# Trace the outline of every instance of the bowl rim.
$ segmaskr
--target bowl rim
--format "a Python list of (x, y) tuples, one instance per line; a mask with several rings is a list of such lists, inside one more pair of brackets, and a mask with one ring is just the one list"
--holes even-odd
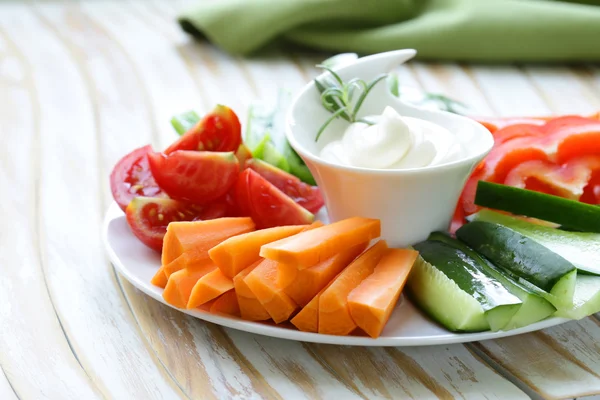
[[(441, 114), (445, 117), (457, 120), (464, 124), (470, 125), (475, 131), (480, 133), (487, 137), (488, 141), (488, 146), (481, 151), (468, 157), (464, 158), (448, 163), (423, 167), (400, 169), (381, 169), (351, 166), (339, 164), (328, 161), (308, 150), (296, 140), (293, 130), (298, 123), (294, 117), (294, 112), (300, 99), (309, 91), (315, 89), (315, 83), (313, 79), (302, 88), (294, 97), (286, 114), (285, 123), (285, 134), (287, 139), (291, 146), (302, 158), (306, 158), (315, 163), (328, 166), (340, 170), (362, 174), (387, 175), (408, 175), (441, 172), (447, 170), (472, 164), (473, 166), (484, 158), (492, 149), (494, 142), (492, 133), (481, 124), (474, 120), (468, 117), (440, 110), (431, 110), (410, 104), (405, 104), (410, 107), (425, 113), (434, 114)], [(379, 53), (359, 58), (352, 63), (346, 64), (333, 70), (340, 70), (361, 61), (366, 61), (392, 55), (389, 53), (396, 53), (403, 50), (398, 50), (387, 52)], [(318, 76), (321, 77), (327, 73), (325, 72)], [(424, 119), (429, 122), (438, 124), (430, 120)], [(394, 107), (393, 103), (388, 105)]]

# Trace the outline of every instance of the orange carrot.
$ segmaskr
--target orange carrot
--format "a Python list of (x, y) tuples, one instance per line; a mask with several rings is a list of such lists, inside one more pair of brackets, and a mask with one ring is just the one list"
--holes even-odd
[(210, 313), (221, 314), (225, 314), (240, 317), (240, 310), (238, 301), (237, 296), (235, 290), (231, 290), (221, 295), (216, 299), (215, 299), (210, 308)]
[(320, 297), (335, 280), (337, 276), (330, 282), (307, 303), (295, 317), (289, 321), (300, 330), (307, 332), (318, 332), (319, 305)]
[(279, 278), (281, 283), (283, 274), (295, 275), (293, 282), (284, 288), (284, 292), (300, 306), (304, 306), (320, 291), (343, 269), (360, 254), (366, 249), (368, 243), (364, 243), (351, 247), (312, 267), (298, 271), (294, 266), (280, 265), (279, 270)]
[(233, 280), (241, 315), (243, 319), (254, 321), (270, 320), (270, 315), (262, 305), (248, 286), (244, 281), (246, 276), (264, 260), (261, 259), (243, 270), (235, 276)]
[(306, 226), (282, 226), (250, 232), (229, 238), (209, 250), (209, 256), (225, 275), (232, 278), (245, 268), (260, 259), (259, 253), (262, 245), (287, 237), (291, 236), (301, 231)]
[(380, 221), (373, 219), (354, 217), (308, 231), (262, 246), (260, 256), (285, 264), (294, 265), (300, 270), (311, 267), (350, 247), (363, 243), (380, 236)]
[(347, 297), (349, 293), (371, 274), (388, 247), (384, 240), (377, 242), (377, 243), (361, 255), (342, 271), (325, 292), (320, 296), (319, 304), (318, 333), (337, 335), (349, 335), (357, 326), (350, 314)]
[(186, 268), (171, 274), (163, 293), (163, 297), (167, 303), (168, 303), (179, 308), (186, 308), (192, 290), (197, 281), (202, 277), (216, 268), (216, 267), (212, 262), (208, 261), (204, 265), (200, 265), (190, 268)]
[(232, 279), (224, 275), (218, 267), (215, 267), (215, 269), (198, 280), (192, 290), (187, 306), (188, 309), (195, 308), (213, 299), (234, 288)]
[(250, 218), (221, 218), (210, 220), (188, 222), (184, 221), (171, 222), (167, 228), (167, 233), (163, 242), (162, 265), (166, 265), (177, 258), (181, 254), (186, 253), (195, 261), (200, 261), (209, 259), (208, 251), (213, 247), (230, 237), (249, 232), (254, 230), (254, 224)]
[(418, 255), (417, 251), (405, 249), (388, 249), (384, 254), (371, 275), (361, 282), (348, 296), (348, 307), (353, 320), (360, 328), (373, 338), (379, 337), (395, 306), (413, 265)]
[(272, 318), (274, 322), (279, 323), (288, 320), (291, 315), (298, 307), (292, 299), (284, 293), (282, 288), (277, 285), (278, 263), (270, 260), (264, 260), (259, 264), (244, 278), (244, 281)]
[(168, 280), (163, 267), (161, 266), (157, 271), (151, 280), (151, 283), (156, 286), (163, 288), (165, 288), (166, 285)]

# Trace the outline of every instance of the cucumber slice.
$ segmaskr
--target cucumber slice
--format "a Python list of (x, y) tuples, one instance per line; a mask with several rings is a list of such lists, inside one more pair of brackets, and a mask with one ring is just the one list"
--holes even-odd
[(559, 309), (572, 307), (577, 271), (574, 265), (562, 257), (535, 241), (505, 226), (483, 221), (474, 221), (460, 228), (456, 233), (457, 237), (475, 250), (489, 259), (497, 266), (507, 270), (522, 278), (521, 282), (531, 288), (531, 286), (538, 288), (551, 295), (544, 297)]
[(580, 202), (542, 193), (484, 181), (480, 181), (476, 190), (475, 204), (482, 206), (510, 212), (514, 214), (537, 218), (563, 225), (585, 232), (593, 232), (600, 233), (600, 207)]
[(496, 279), (513, 294), (521, 300), (522, 304), (521, 306), (505, 326), (500, 329), (507, 330), (523, 327), (545, 319), (554, 313), (556, 308), (541, 295), (523, 285), (518, 282), (518, 277), (513, 277), (508, 274), (503, 272), (488, 260), (463, 243), (451, 237), (447, 233), (435, 232), (430, 235), (429, 240), (438, 240), (462, 251), (469, 256), (477, 261), (480, 266), (490, 275)]
[[(492, 276), (474, 259), (464, 252), (443, 242), (434, 240), (422, 242), (414, 246), (419, 252), (422, 258), (432, 266), (454, 282), (459, 289), (477, 302), (480, 306), (479, 311), (483, 316), (489, 328), (496, 331), (502, 329), (511, 319), (522, 304), (521, 300), (510, 292), (496, 279)], [(466, 322), (461, 320), (461, 309), (455, 309), (456, 305), (446, 300), (438, 294), (434, 296), (438, 305), (428, 303), (426, 307), (434, 316), (445, 315), (444, 324), (449, 324), (453, 329), (469, 330), (467, 326), (462, 326)], [(447, 321), (457, 317), (458, 313), (458, 318), (449, 323)], [(415, 291), (423, 291), (422, 287)]]
[(569, 309), (565, 309), (557, 311), (556, 316), (574, 319), (580, 319), (598, 312), (600, 312), (600, 277), (587, 275), (577, 275), (575, 290), (573, 301), (573, 307)]
[(411, 271), (406, 287), (410, 297), (417, 305), (422, 310), (430, 317), (451, 331), (464, 332), (476, 332), (489, 330), (490, 326), (485, 317), (484, 310), (478, 301), (460, 288), (457, 284), (438, 269), (419, 256)]
[(511, 229), (520, 233), (536, 241), (550, 250), (558, 254), (573, 264), (579, 269), (586, 272), (594, 274), (600, 274), (600, 234), (584, 232), (574, 232), (561, 230), (535, 224), (516, 218), (489, 210), (482, 210), (468, 218), (472, 221), (480, 221), (491, 222), (506, 226)]

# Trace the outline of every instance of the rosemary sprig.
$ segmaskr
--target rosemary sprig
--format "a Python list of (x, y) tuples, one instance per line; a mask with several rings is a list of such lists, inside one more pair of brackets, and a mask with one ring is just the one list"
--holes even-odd
[[(327, 65), (320, 64), (316, 66), (330, 72), (326, 76), (320, 79), (315, 79), (315, 84), (321, 95), (321, 101), (324, 108), (333, 114), (326, 120), (317, 133), (315, 140), (317, 142), (329, 124), (338, 118), (342, 118), (347, 121), (352, 123), (358, 121), (357, 115), (368, 94), (374, 87), (379, 82), (387, 76), (387, 74), (380, 75), (372, 81), (368, 83), (363, 80), (355, 78), (347, 82), (343, 81), (340, 76)], [(360, 120), (360, 122), (371, 124), (371, 122), (364, 120)]]

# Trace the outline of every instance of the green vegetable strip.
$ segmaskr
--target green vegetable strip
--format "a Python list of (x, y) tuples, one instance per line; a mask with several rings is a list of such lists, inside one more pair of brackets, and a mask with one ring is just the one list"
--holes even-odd
[(575, 270), (575, 266), (559, 255), (551, 251), (537, 242), (515, 231), (504, 226), (488, 222), (474, 221), (463, 226), (456, 232), (457, 238), (466, 243), (473, 249), (490, 260), (496, 265), (505, 269), (517, 275), (546, 292), (550, 292), (556, 283), (560, 281), (562, 277)]
[(198, 115), (195, 111), (187, 111), (187, 112), (173, 116), (171, 120), (171, 124), (178, 134), (182, 135), (190, 129), (200, 121), (200, 117)]
[(527, 216), (564, 225), (576, 230), (600, 233), (600, 207), (538, 192), (488, 182), (480, 181), (478, 185), (475, 200), (476, 205), (510, 212), (514, 214)]

